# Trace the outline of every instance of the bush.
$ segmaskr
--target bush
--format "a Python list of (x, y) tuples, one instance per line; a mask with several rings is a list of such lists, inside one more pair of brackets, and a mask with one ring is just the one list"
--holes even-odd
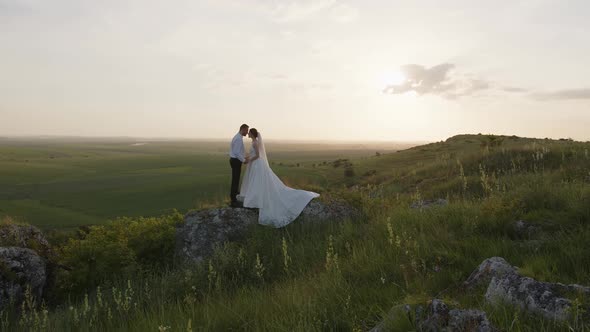
[(72, 238), (61, 248), (60, 263), (71, 270), (62, 272), (59, 283), (63, 291), (75, 291), (81, 293), (106, 281), (129, 277), (139, 273), (169, 266), (173, 260), (175, 228), (176, 224), (182, 221), (182, 214), (175, 212), (170, 215), (158, 217), (120, 218), (105, 225), (92, 226), (82, 238)]

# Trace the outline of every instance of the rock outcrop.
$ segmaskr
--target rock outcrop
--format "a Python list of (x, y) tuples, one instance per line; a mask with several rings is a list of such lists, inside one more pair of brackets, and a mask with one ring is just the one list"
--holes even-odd
[[(540, 282), (532, 278), (520, 275), (517, 268), (511, 265), (504, 259), (500, 257), (492, 257), (483, 261), (463, 284), (464, 291), (475, 292), (482, 286), (485, 290), (485, 301), (491, 305), (509, 304), (531, 313), (540, 315), (548, 319), (562, 321), (574, 318), (587, 321), (590, 317), (586, 314), (590, 311), (588, 307), (578, 307), (583, 299), (590, 298), (590, 287), (575, 284), (567, 285), (559, 283)], [(375, 332), (388, 331), (387, 326), (390, 322), (400, 319), (410, 319), (416, 328), (421, 331), (497, 331), (488, 320), (485, 312), (477, 310), (449, 309), (441, 300), (433, 299), (424, 315), (421, 305), (416, 307), (414, 317), (410, 305), (394, 307), (381, 323), (370, 331)], [(584, 313), (577, 317), (571, 317), (575, 313)], [(580, 299), (581, 302), (576, 302), (571, 299)], [(407, 318), (399, 316), (407, 314)]]
[(36, 227), (31, 225), (10, 223), (0, 224), (0, 247), (16, 247), (32, 249), (41, 256), (47, 258), (53, 254), (49, 243), (42, 232)]
[(442, 300), (434, 299), (429, 303), (426, 313), (421, 305), (415, 306), (413, 311), (411, 305), (396, 306), (383, 321), (369, 332), (380, 332), (391, 331), (396, 330), (388, 325), (399, 319), (407, 319), (420, 331), (430, 332), (447, 331), (487, 332), (498, 331), (490, 323), (485, 312), (478, 310), (469, 309), (465, 310), (461, 309), (450, 309)]
[(465, 283), (466, 288), (472, 288), (478, 285), (487, 285), (485, 296), (486, 301), (493, 305), (505, 303), (513, 305), (532, 313), (539, 314), (549, 319), (564, 320), (569, 318), (573, 304), (571, 298), (580, 297), (587, 298), (590, 294), (590, 288), (578, 285), (566, 285), (559, 283), (540, 282), (532, 278), (520, 275), (517, 269), (500, 257), (493, 257), (483, 261), (480, 265), (471, 275)]
[(485, 312), (478, 310), (470, 310), (455, 309), (449, 310), (448, 306), (442, 301), (438, 299), (434, 299), (428, 307), (426, 319), (418, 323), (419, 329), (421, 331), (433, 332), (440, 331), (457, 331), (488, 332), (495, 331), (488, 319)]
[(0, 247), (0, 311), (11, 303), (17, 304), (23, 301), (25, 294), (26, 288), (30, 286), (31, 295), (39, 300), (43, 293), (47, 278), (46, 271), (46, 262), (35, 251), (26, 248), (12, 247)]
[(577, 285), (566, 285), (559, 283), (540, 282), (529, 277), (525, 277), (515, 273), (510, 273), (500, 277), (493, 277), (487, 289), (485, 296), (486, 301), (492, 304), (504, 303), (508, 303), (533, 313), (539, 314), (549, 319), (561, 320), (565, 320), (570, 318), (574, 308), (571, 298), (579, 297), (586, 298), (590, 295), (590, 288)]
[[(244, 208), (227, 208), (210, 209), (190, 212), (185, 216), (185, 222), (176, 229), (176, 246), (175, 253), (178, 259), (182, 262), (198, 263), (211, 256), (217, 246), (227, 241), (233, 241), (242, 238), (250, 226), (256, 224), (258, 220), (258, 211)], [(314, 200), (305, 208), (295, 222), (318, 222), (328, 220), (341, 220), (351, 218), (359, 215), (358, 211), (345, 203), (337, 201), (327, 204)]]
[(508, 274), (513, 274), (517, 273), (517, 269), (511, 265), (504, 259), (500, 257), (492, 257), (483, 261), (479, 266), (469, 277), (463, 284), (468, 288), (472, 288), (483, 285), (488, 285), (493, 277), (499, 278), (504, 276)]

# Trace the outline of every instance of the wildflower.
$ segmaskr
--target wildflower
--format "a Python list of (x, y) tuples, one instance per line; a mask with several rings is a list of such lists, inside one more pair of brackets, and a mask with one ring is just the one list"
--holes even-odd
[(257, 253), (256, 257), (255, 268), (255, 273), (258, 278), (263, 279), (265, 268), (262, 262), (261, 261), (259, 254)]

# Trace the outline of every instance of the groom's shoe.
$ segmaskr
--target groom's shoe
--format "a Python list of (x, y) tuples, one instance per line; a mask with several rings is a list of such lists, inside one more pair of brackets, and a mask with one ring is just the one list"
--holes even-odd
[(242, 203), (238, 201), (234, 201), (230, 203), (230, 207), (235, 208), (241, 208), (243, 207), (243, 203)]

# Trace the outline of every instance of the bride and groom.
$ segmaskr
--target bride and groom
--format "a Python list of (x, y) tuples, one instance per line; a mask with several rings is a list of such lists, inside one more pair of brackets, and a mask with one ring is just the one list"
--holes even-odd
[[(320, 197), (317, 193), (301, 190), (297, 190), (286, 186), (275, 174), (269, 166), (265, 146), (260, 133), (254, 128), (249, 129), (249, 125), (243, 124), (232, 140), (230, 148), (230, 163), (232, 171), (232, 178), (230, 195), (232, 207), (259, 208), (259, 223), (275, 227), (283, 227), (297, 218), (301, 212), (313, 198)], [(246, 156), (243, 139), (246, 135), (253, 140), (250, 152)], [(239, 186), (242, 164), (247, 167), (241, 186)]]

